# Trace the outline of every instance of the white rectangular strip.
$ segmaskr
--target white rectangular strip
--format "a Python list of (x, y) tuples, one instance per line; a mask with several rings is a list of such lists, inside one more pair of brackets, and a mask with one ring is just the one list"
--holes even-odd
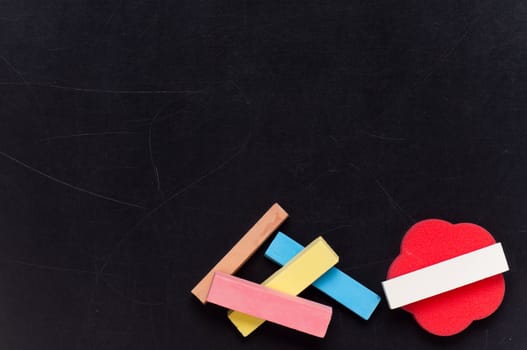
[(509, 268), (501, 243), (497, 243), (492, 245), (409, 273), (382, 282), (383, 287), (390, 309), (394, 309), (400, 307), (467, 285), (492, 276), (508, 271)]

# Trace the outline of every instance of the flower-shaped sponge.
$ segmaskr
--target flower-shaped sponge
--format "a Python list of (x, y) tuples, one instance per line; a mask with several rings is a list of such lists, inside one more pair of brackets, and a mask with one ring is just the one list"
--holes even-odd
[[(393, 262), (388, 270), (387, 277), (389, 279), (423, 268), (496, 243), (491, 234), (483, 228), (477, 225), (468, 223), (452, 224), (446, 221), (435, 219), (429, 219), (417, 223), (411, 227), (404, 237), (401, 246), (400, 254)], [(436, 296), (404, 306), (403, 309), (411, 313), (422, 328), (435, 335), (446, 336), (457, 334), (469, 326), (472, 321), (482, 319), (492, 314), (500, 305), (504, 297), (505, 285), (503, 275), (499, 274)]]

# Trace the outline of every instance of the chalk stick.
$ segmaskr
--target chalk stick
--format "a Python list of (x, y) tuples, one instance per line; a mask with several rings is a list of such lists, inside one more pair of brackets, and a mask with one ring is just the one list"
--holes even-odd
[(256, 223), (231, 249), (203, 278), (191, 291), (202, 303), (206, 303), (206, 297), (215, 271), (221, 271), (230, 274), (235, 273), (255, 252), (263, 243), (288, 217), (288, 213), (276, 202)]
[[(380, 301), (380, 296), (358, 282), (354, 279), (335, 267), (333, 267), (315, 281), (312, 285), (353, 312), (362, 318), (368, 320)], [(284, 265), (302, 250), (303, 246), (282, 232), (279, 231), (264, 254), (269, 259), (280, 265)]]
[(426, 267), (382, 282), (382, 284), (390, 309), (398, 308), (478, 281), (505, 272), (509, 269), (501, 243), (497, 243)]
[[(281, 292), (292, 295), (297, 295), (338, 262), (338, 256), (331, 248), (322, 237), (318, 237), (291, 260), (262, 283), (262, 285)], [(259, 327), (265, 320), (237, 311), (229, 312), (228, 316), (231, 321), (237, 328), (243, 336), (247, 336)]]
[(207, 297), (207, 301), (215, 304), (254, 316), (258, 319), (262, 319), (312, 335), (319, 337), (324, 337), (331, 319), (332, 311), (331, 307), (302, 298), (286, 294), (264, 286), (224, 273), (216, 271)]

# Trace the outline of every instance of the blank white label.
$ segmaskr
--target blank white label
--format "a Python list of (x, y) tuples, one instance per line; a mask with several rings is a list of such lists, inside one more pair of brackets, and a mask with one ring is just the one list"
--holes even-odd
[(383, 287), (390, 309), (394, 309), (467, 285), (492, 276), (508, 271), (509, 268), (501, 243), (497, 243), (478, 250), (405, 274), (382, 282)]

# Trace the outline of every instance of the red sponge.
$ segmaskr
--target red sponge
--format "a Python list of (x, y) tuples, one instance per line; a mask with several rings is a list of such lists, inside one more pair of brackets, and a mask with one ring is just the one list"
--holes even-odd
[[(429, 219), (417, 223), (409, 229), (402, 241), (400, 254), (393, 262), (388, 270), (387, 279), (393, 278), (496, 243), (491, 234), (483, 228), (477, 225), (469, 223), (452, 224), (446, 221), (435, 219)], [(436, 296), (404, 306), (403, 309), (411, 313), (421, 327), (433, 334), (441, 336), (448, 336), (456, 334), (468, 327), (472, 321), (485, 318), (493, 313), (500, 305), (504, 297), (505, 285), (503, 275), (500, 274)]]

